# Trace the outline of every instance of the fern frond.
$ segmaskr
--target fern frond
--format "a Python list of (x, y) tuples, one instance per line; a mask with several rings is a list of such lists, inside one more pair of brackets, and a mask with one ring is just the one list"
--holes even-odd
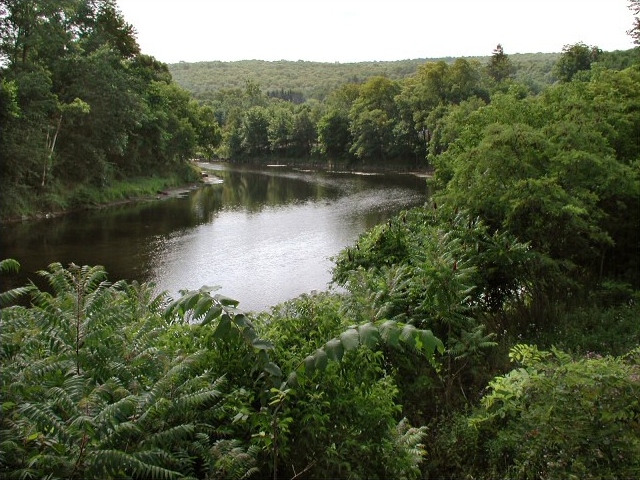
[(19, 412), (38, 426), (39, 431), (46, 433), (49, 437), (56, 438), (60, 438), (65, 444), (70, 438), (69, 433), (66, 425), (53, 411), (49, 406), (30, 403), (25, 403), (19, 407)]
[(216, 399), (220, 396), (220, 392), (216, 390), (206, 390), (204, 391), (196, 392), (181, 396), (181, 397), (175, 400), (175, 408), (179, 411), (187, 411), (198, 408)]
[(95, 417), (96, 423), (100, 426), (100, 430), (103, 431), (113, 430), (120, 424), (124, 422), (135, 413), (136, 405), (136, 400), (134, 396), (128, 396), (117, 401), (117, 402), (106, 405)]
[[(31, 284), (23, 287), (17, 287), (0, 293), (0, 308), (4, 308), (9, 306), (13, 303), (19, 300), (22, 296), (26, 295), (35, 290), (35, 285)], [(3, 312), (0, 309), (0, 318)]]
[(52, 387), (47, 391), (46, 395), (51, 401), (51, 405), (61, 412), (65, 418), (71, 418), (81, 414), (78, 410), (76, 402), (72, 398), (70, 393), (65, 389), (61, 387)]
[(0, 274), (5, 273), (18, 273), (20, 268), (20, 263), (14, 259), (9, 258), (7, 259), (0, 260)]
[(239, 440), (218, 440), (211, 449), (211, 453), (214, 461), (212, 467), (213, 472), (211, 472), (214, 478), (221, 478), (237, 480), (246, 479), (259, 472), (256, 466), (259, 453), (259, 448), (255, 446), (250, 446), (246, 451), (242, 444)]
[(127, 453), (119, 450), (110, 449), (108, 450), (97, 450), (90, 453), (92, 460), (92, 470), (95, 470), (94, 474), (94, 478), (101, 478), (114, 477), (121, 478), (125, 472), (128, 476), (142, 478), (164, 480), (171, 480), (182, 476), (179, 472), (167, 469), (154, 464), (148, 463), (138, 457), (139, 455)]
[(181, 441), (191, 436), (195, 431), (195, 426), (192, 424), (185, 424), (179, 425), (173, 427), (153, 434), (147, 433), (140, 445), (141, 447), (145, 448), (149, 446), (162, 447), (168, 447), (174, 444), (177, 444)]
[(116, 449), (128, 444), (139, 444), (140, 440), (147, 434), (136, 421), (127, 421), (113, 425), (113, 429), (102, 431), (99, 440), (98, 447), (105, 449)]
[(188, 373), (191, 372), (195, 364), (203, 358), (204, 352), (198, 352), (191, 355), (177, 357), (174, 361), (174, 365), (164, 374), (162, 378), (158, 379), (149, 395), (151, 399), (156, 398), (159, 394), (173, 387), (178, 379), (186, 378)]
[(28, 381), (43, 387), (50, 387), (62, 384), (67, 376), (74, 375), (75, 371), (75, 366), (72, 359), (51, 357), (35, 361), (25, 369), (24, 376)]

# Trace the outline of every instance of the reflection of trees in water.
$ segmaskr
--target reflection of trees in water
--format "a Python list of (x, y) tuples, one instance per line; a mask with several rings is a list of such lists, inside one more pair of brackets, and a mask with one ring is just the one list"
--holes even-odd
[(259, 211), (265, 206), (273, 206), (323, 198), (330, 193), (330, 189), (313, 181), (310, 176), (307, 180), (300, 178), (294, 178), (290, 176), (274, 175), (252, 172), (236, 171), (223, 172), (222, 195), (225, 206), (230, 207), (243, 207), (252, 212)]
[[(29, 279), (38, 279), (34, 272), (46, 268), (51, 262), (103, 265), (112, 279), (132, 279), (146, 281), (168, 244), (199, 226), (214, 222), (218, 224), (223, 212), (232, 210), (260, 213), (266, 208), (315, 203), (304, 218), (297, 217), (293, 232), (299, 232), (302, 221), (312, 220), (316, 226), (329, 224), (332, 229), (324, 243), (339, 238), (354, 230), (362, 231), (384, 221), (394, 212), (420, 201), (421, 189), (409, 186), (410, 190), (393, 187), (416, 181), (408, 176), (397, 178), (389, 176), (364, 176), (318, 172), (302, 172), (280, 169), (257, 170), (216, 170), (215, 174), (223, 178), (223, 183), (206, 186), (191, 192), (185, 197), (127, 204), (39, 221), (31, 221), (13, 225), (3, 225), (0, 246), (4, 258), (16, 258), (22, 265), (21, 276), (0, 278), (4, 290), (23, 284)], [(284, 217), (278, 217), (277, 224), (271, 225), (275, 229), (285, 229), (287, 225), (280, 225)]]

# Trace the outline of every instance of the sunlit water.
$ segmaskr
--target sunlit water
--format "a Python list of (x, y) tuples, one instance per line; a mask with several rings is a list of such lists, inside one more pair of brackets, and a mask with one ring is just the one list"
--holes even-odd
[[(179, 290), (199, 288), (204, 285), (221, 287), (218, 292), (240, 301), (240, 309), (259, 310), (314, 290), (326, 290), (331, 279), (332, 257), (346, 246), (354, 242), (361, 233), (402, 210), (423, 203), (426, 197), (425, 179), (409, 175), (360, 175), (348, 173), (305, 172), (282, 168), (240, 169), (221, 164), (211, 164), (212, 173), (222, 178), (223, 183), (206, 186), (177, 198), (126, 205), (23, 224), (3, 226), (0, 242), (2, 258), (16, 258), (23, 266), (23, 277), (35, 278), (34, 272), (54, 262), (105, 266), (111, 280), (123, 279), (154, 282), (158, 291), (167, 291), (175, 298)], [(2, 279), (3, 291), (17, 282)]]

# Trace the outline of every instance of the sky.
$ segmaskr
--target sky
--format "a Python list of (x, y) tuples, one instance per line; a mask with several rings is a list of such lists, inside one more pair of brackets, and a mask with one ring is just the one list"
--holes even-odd
[(626, 0), (116, 0), (126, 21), (134, 26), (142, 52), (166, 63), (210, 61), (265, 60), (269, 61), (290, 60), (349, 63), (354, 62), (490, 55), (499, 42), (507, 54), (547, 52), (560, 52), (565, 45), (581, 42), (607, 51), (632, 48), (633, 44), (626, 33), (634, 22)]

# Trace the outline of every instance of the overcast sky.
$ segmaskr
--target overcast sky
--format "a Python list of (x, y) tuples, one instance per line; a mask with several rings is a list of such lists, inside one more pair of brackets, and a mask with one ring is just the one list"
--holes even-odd
[(338, 62), (382, 61), (407, 59), (490, 55), (497, 44), (501, 42), (506, 53), (560, 52), (564, 45), (582, 42), (605, 50), (628, 49), (634, 46), (626, 32), (632, 25), (633, 19), (626, 0), (116, 0), (126, 20), (135, 27), (142, 51), (166, 63), (208, 61), (231, 61), (248, 59)]

